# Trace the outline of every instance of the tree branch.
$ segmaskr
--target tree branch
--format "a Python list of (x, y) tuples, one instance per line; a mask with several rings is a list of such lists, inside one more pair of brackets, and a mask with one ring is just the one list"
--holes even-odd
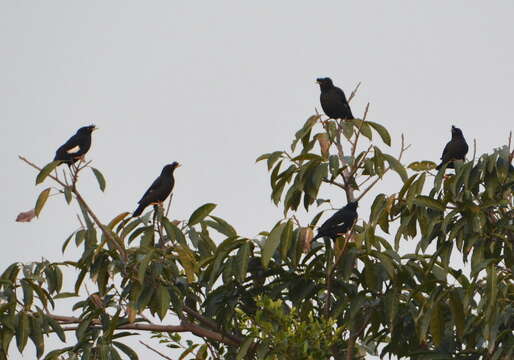
[[(86, 211), (93, 219), (96, 224), (101, 230), (106, 237), (118, 251), (124, 262), (126, 263), (128, 259), (126, 252), (124, 248), (112, 235), (100, 221), (96, 215), (85, 201), (81, 195), (76, 188), (77, 176), (78, 172), (87, 166), (91, 162), (87, 162), (81, 167), (77, 167), (73, 175), (71, 190), (75, 195), (79, 203), (82, 204)], [(36, 170), (41, 171), (40, 167), (31, 162), (23, 156), (19, 155), (19, 159), (23, 161)], [(64, 188), (69, 187), (66, 183), (63, 182), (55, 176), (51, 174), (47, 176), (55, 181)]]
[[(238, 346), (239, 343), (222, 334), (201, 327), (190, 322), (183, 321), (180, 325), (162, 325), (150, 324), (132, 323), (118, 326), (116, 330), (136, 330), (143, 331), (166, 332), (190, 332), (198, 336), (212, 340), (225, 343), (227, 345), (234, 346)], [(82, 321), (76, 317), (63, 316), (51, 314), (46, 315), (63, 324), (77, 324)], [(99, 320), (96, 319), (92, 321), (91, 328), (103, 329)], [(72, 331), (77, 329), (77, 327), (64, 327), (63, 331)]]
[(186, 305), (184, 305), (183, 308), (185, 312), (197, 320), (204, 325), (215, 331), (220, 332), (225, 336), (235, 342), (239, 344), (243, 343), (245, 339), (236, 335), (224, 332), (219, 326), (216, 322), (200, 314)]

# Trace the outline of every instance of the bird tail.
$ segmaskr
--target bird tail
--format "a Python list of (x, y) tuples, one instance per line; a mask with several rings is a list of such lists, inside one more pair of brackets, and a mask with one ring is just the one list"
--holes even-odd
[(134, 211), (132, 216), (135, 217), (136, 217), (140, 216), (143, 211), (144, 210), (146, 206), (143, 204), (139, 204), (139, 205), (135, 211)]

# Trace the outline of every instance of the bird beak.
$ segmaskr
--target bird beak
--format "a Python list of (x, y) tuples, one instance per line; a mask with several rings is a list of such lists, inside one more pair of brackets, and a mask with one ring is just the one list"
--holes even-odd
[(177, 164), (176, 168), (177, 166), (177, 168), (182, 166), (182, 164), (178, 163), (180, 164)]
[(99, 128), (95, 126), (93, 129), (93, 131), (95, 131), (99, 129)]
[(320, 80), (318, 78), (316, 81), (317, 84), (320, 84)]

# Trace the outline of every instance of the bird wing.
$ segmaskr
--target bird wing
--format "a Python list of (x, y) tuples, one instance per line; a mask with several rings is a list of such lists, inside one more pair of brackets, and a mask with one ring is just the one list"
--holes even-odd
[(338, 98), (340, 98), (341, 103), (342, 102), (345, 109), (347, 113), (347, 115), (353, 118), (353, 113), (352, 115), (351, 109), (346, 98), (345, 94), (343, 90), (337, 87), (335, 87), (335, 93)]
[(444, 148), (443, 151), (442, 155), (440, 159), (444, 161), (446, 161), (447, 157), (449, 154), (452, 147), (452, 141), (451, 141), (447, 143)]
[(344, 91), (338, 87), (334, 87), (334, 93), (346, 104), (347, 104), (347, 100)]
[(346, 213), (346, 210), (347, 209), (343, 208), (339, 210), (329, 218), (321, 225), (319, 229), (323, 230), (335, 227), (343, 221)]
[(155, 179), (151, 186), (150, 186), (144, 194), (141, 199), (138, 203), (148, 200), (152, 193), (160, 187), (162, 183), (162, 179), (160, 175), (157, 179)]
[(67, 142), (60, 147), (60, 151), (61, 150), (69, 155), (72, 155), (79, 152), (81, 148), (80, 147), (80, 140), (79, 136), (75, 135), (70, 138), (69, 138)]

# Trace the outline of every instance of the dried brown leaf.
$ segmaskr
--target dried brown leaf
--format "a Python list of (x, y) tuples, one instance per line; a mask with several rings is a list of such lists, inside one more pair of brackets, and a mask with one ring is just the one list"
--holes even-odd
[(25, 212), (21, 212), (17, 215), (16, 222), (29, 222), (35, 218), (36, 216), (35, 209), (32, 209)]

